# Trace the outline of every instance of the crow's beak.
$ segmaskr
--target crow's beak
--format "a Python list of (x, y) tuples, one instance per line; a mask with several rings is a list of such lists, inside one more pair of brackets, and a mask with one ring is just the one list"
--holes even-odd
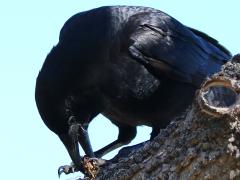
[(70, 126), (69, 133), (59, 135), (59, 137), (65, 146), (74, 164), (73, 166), (69, 166), (69, 171), (67, 166), (61, 167), (59, 168), (58, 173), (60, 175), (61, 175), (63, 171), (66, 174), (73, 172), (75, 168), (73, 167), (74, 165), (79, 172), (79, 169), (82, 173), (84, 171), (82, 159), (79, 152), (78, 139), (78, 135), (79, 125), (75, 124), (74, 124)]

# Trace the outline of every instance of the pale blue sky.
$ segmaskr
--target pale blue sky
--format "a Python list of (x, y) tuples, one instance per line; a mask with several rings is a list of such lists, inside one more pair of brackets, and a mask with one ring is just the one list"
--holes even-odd
[[(60, 1), (55, 0), (29, 1), (25, 0), (17, 1), (18, 0), (0, 1), (0, 87), (0, 110), (1, 114), (0, 137), (0, 179), (7, 180), (19, 179), (30, 180), (57, 180), (57, 168), (61, 165), (70, 163), (70, 160), (64, 147), (56, 135), (51, 132), (43, 123), (37, 111), (34, 99), (35, 80), (39, 70), (47, 54), (53, 45), (57, 43), (59, 31), (63, 24), (69, 17), (78, 12), (105, 5), (112, 5), (116, 4), (127, 5), (140, 5), (153, 7), (168, 13), (186, 25), (202, 30), (218, 40), (234, 54), (240, 52), (239, 48), (240, 36), (239, 13), (240, 1), (236, 0), (203, 0), (199, 1), (187, 0), (146, 0), (142, 0), (96, 1), (90, 0), (84, 1), (76, 0)], [(114, 140), (117, 136), (117, 129), (102, 117), (98, 117), (90, 126), (90, 137), (95, 150)], [(137, 137), (134, 143), (141, 142), (149, 138), (150, 128), (139, 128)], [(67, 176), (62, 176), (62, 179), (70, 179), (77, 176), (78, 174)]]

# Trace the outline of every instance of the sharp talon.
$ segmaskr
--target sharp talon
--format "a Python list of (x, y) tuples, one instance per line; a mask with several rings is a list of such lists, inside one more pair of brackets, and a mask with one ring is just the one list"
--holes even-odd
[(74, 173), (75, 172), (75, 168), (73, 166), (65, 165), (64, 166), (60, 166), (58, 169), (58, 175), (59, 179), (62, 173), (67, 174)]

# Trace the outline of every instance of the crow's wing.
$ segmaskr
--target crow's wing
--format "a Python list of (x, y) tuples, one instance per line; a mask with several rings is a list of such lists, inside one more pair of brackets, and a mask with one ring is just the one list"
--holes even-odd
[(171, 79), (192, 84), (198, 87), (205, 78), (209, 75), (220, 70), (221, 65), (225, 63), (232, 55), (214, 39), (199, 31), (186, 27), (173, 18), (163, 13), (142, 13), (134, 16), (129, 19), (128, 24), (126, 28), (133, 29), (130, 38), (131, 44), (128, 49), (131, 56), (146, 67), (150, 72), (157, 76), (161, 77), (165, 76)]

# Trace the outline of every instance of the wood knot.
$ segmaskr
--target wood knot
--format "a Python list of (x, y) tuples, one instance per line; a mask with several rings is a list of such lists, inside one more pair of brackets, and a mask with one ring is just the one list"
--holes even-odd
[(240, 100), (240, 90), (239, 83), (235, 80), (224, 79), (219, 77), (220, 78), (211, 79), (206, 81), (202, 86), (199, 92), (197, 100), (198, 100), (198, 104), (199, 104), (202, 111), (215, 117), (219, 117), (232, 112), (233, 110), (234, 112), (236, 108), (239, 108)]

